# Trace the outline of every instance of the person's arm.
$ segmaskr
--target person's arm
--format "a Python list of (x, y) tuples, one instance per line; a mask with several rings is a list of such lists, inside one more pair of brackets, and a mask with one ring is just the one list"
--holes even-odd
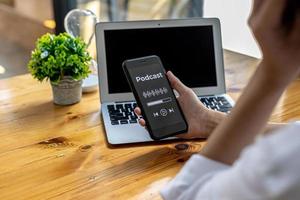
[(208, 140), (207, 144), (202, 151), (201, 154), (211, 159), (220, 161), (221, 162), (229, 164), (233, 163), (239, 155), (242, 149), (249, 144), (252, 143), (257, 134), (261, 132), (269, 117), (277, 101), (287, 85), (283, 83), (277, 83), (276, 80), (272, 80), (267, 73), (261, 70), (264, 70), (263, 65), (261, 65), (248, 85), (236, 105), (226, 119), (217, 127)]
[(282, 14), (286, 5), (286, 0), (255, 0), (254, 3), (252, 15), (249, 21), (250, 25), (263, 53), (263, 60), (231, 113), (214, 131), (209, 139), (207, 144), (200, 153), (208, 158), (228, 164), (232, 164), (238, 157), (243, 148), (253, 142), (257, 134), (261, 132), (270, 116), (273, 109), (283, 92), (290, 82), (296, 78), (299, 73), (300, 69), (300, 16), (298, 15), (293, 27), (287, 34), (282, 24)]

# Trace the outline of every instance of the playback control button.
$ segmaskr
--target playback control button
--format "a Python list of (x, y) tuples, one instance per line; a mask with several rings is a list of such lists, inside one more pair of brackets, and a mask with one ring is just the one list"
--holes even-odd
[(153, 112), (153, 117), (156, 118), (162, 116), (162, 117), (166, 117), (167, 115), (175, 112), (174, 108), (170, 108), (166, 109), (167, 108), (163, 108), (161, 109), (157, 112)]
[(169, 113), (174, 113), (175, 112), (173, 108), (170, 108), (168, 109)]
[(158, 112), (154, 112), (153, 115), (153, 117), (159, 117), (159, 113)]
[(165, 109), (161, 109), (160, 112), (161, 116), (165, 117), (166, 116), (168, 115), (168, 111)]

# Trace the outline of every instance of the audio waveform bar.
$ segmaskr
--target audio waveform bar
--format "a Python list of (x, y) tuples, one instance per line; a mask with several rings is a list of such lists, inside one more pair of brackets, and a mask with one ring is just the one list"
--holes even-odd
[(149, 98), (159, 96), (167, 93), (168, 91), (168, 89), (164, 87), (160, 88), (147, 91), (144, 91), (143, 93), (143, 97), (145, 98)]

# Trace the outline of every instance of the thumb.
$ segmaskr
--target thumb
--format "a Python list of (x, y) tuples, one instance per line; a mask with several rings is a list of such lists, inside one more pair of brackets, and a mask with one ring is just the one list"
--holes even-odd
[(179, 94), (179, 95), (185, 93), (189, 88), (182, 83), (171, 71), (168, 71), (166, 74), (168, 78), (172, 88), (176, 90)]

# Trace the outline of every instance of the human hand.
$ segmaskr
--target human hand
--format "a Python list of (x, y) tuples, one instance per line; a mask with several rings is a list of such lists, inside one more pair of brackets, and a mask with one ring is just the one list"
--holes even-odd
[(264, 68), (265, 73), (272, 77), (272, 80), (276, 80), (275, 83), (283, 83), (287, 84), (295, 78), (296, 78), (300, 71), (300, 15), (299, 11), (295, 16), (295, 19), (288, 30), (285, 24), (282, 23), (283, 15), (287, 6), (287, 0), (254, 0), (253, 9), (252, 13), (249, 19), (249, 24), (257, 41), (259, 44), (263, 53), (262, 68)]
[[(189, 88), (182, 83), (171, 71), (166, 74), (170, 82), (172, 88), (176, 90), (179, 94), (178, 101), (188, 124), (188, 132), (185, 134), (176, 135), (178, 137), (186, 139), (199, 138), (204, 138), (208, 137), (213, 130), (217, 125), (225, 116), (225, 114), (216, 111), (210, 110), (203, 105), (199, 100), (195, 93)], [(136, 107), (134, 112), (138, 115), (142, 115), (140, 108)], [(140, 119), (139, 122), (141, 126), (146, 126), (146, 123), (144, 119)]]

